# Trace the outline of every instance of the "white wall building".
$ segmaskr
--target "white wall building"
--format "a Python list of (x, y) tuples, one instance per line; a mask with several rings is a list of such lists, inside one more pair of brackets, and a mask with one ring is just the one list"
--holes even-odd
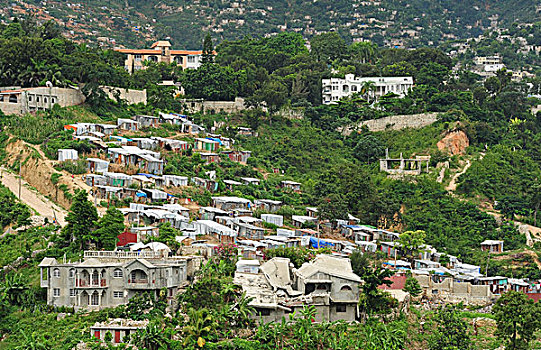
[(386, 94), (391, 92), (396, 94), (400, 97), (404, 97), (413, 86), (413, 77), (361, 77), (357, 78), (352, 74), (346, 74), (345, 79), (339, 78), (322, 79), (322, 104), (331, 104), (336, 103), (341, 99), (349, 96), (354, 93), (359, 93), (367, 82), (373, 82), (374, 89), (370, 94), (377, 99), (378, 98)]
[(502, 57), (498, 55), (495, 55), (491, 56), (478, 56), (474, 58), (474, 61), (476, 65), (490, 65), (501, 64), (502, 62)]

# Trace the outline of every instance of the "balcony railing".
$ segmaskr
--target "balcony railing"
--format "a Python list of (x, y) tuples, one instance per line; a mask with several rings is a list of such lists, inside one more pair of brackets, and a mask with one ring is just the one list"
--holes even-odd
[(148, 279), (130, 279), (129, 278), (128, 283), (148, 283)]
[(107, 284), (105, 279), (101, 279), (100, 281), (91, 281), (83, 279), (77, 279), (76, 282), (76, 287), (105, 287), (108, 285)]
[(124, 251), (84, 251), (84, 259), (91, 258), (125, 258), (129, 259), (142, 258), (160, 258), (167, 257), (167, 253), (161, 251), (157, 252), (151, 251), (142, 251), (138, 252)]

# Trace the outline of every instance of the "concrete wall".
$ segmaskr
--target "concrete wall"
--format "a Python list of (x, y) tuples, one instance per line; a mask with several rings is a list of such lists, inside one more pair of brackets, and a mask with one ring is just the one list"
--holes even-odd
[(10, 95), (17, 96), (17, 102), (9, 102), (10, 93), (2, 94), (4, 96), (3, 101), (0, 101), (0, 110), (6, 114), (12, 114), (21, 115), (39, 110), (51, 109), (56, 103), (62, 107), (77, 105), (81, 104), (85, 101), (85, 97), (80, 90), (71, 88), (49, 87), (35, 87), (37, 88), (26, 89)]
[(182, 100), (186, 104), (186, 108), (190, 113), (205, 112), (209, 112), (213, 111), (217, 113), (221, 111), (228, 113), (233, 113), (241, 111), (247, 109), (244, 104), (244, 98), (237, 97), (234, 101), (213, 101), (191, 100)]
[(147, 93), (146, 89), (141, 90), (121, 88), (119, 87), (101, 86), (101, 88), (107, 95), (111, 99), (116, 101), (115, 94), (119, 94), (119, 98), (126, 101), (129, 104), (136, 104), (140, 103), (147, 104)]
[(363, 121), (356, 125), (340, 129), (339, 129), (344, 135), (348, 135), (356, 129), (360, 129), (362, 126), (366, 125), (370, 131), (376, 132), (377, 131), (383, 131), (387, 129), (392, 130), (398, 130), (406, 128), (421, 128), (436, 122), (439, 113), (422, 113), (424, 114), (404, 115), (398, 115), (364, 121)]

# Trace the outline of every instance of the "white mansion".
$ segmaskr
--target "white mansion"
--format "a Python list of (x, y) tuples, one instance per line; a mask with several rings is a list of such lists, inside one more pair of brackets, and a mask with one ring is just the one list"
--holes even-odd
[(376, 99), (388, 93), (393, 93), (401, 97), (405, 96), (413, 86), (413, 77), (356, 77), (352, 74), (346, 74), (345, 79), (339, 78), (322, 79), (322, 104), (331, 104), (336, 103), (341, 99), (349, 96), (354, 93), (359, 93), (365, 84), (369, 82), (373, 83), (373, 90), (368, 93)]

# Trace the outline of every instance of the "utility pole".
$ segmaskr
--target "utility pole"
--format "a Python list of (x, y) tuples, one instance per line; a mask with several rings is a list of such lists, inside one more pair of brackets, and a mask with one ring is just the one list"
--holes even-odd
[(21, 174), (21, 162), (19, 157), (19, 184), (18, 195), (18, 199), (21, 200), (21, 183), (22, 179)]
[(320, 221), (318, 217), (317, 224), (317, 234), (318, 238), (317, 249), (321, 248), (320, 247)]
[(485, 277), (488, 277), (488, 270), (490, 255), (490, 249), (488, 252), (486, 267), (485, 273)]

